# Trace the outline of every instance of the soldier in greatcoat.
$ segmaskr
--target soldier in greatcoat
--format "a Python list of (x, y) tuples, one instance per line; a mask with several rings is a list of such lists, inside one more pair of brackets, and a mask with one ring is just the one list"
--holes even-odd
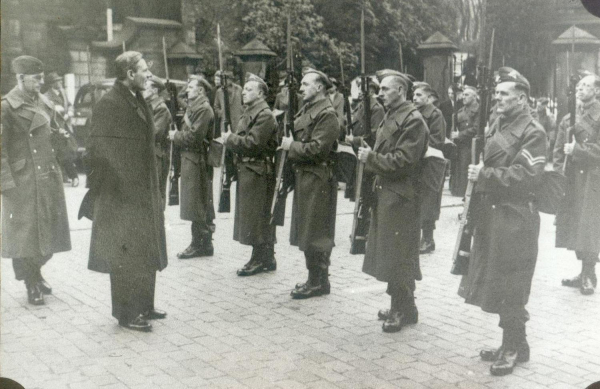
[(453, 196), (464, 197), (468, 181), (467, 176), (467, 172), (468, 166), (471, 162), (471, 156), (472, 140), (477, 131), (479, 119), (478, 115), (479, 111), (478, 92), (474, 87), (466, 86), (463, 92), (463, 106), (458, 112), (456, 122), (457, 131), (452, 133), (452, 140), (457, 146), (457, 159), (453, 161), (450, 180), (450, 191)]
[(164, 269), (167, 265), (166, 243), (163, 212), (155, 156), (155, 144), (153, 116), (142, 95), (146, 80), (152, 76), (141, 53), (127, 50), (115, 59), (116, 80), (114, 86), (102, 97), (93, 109), (91, 121), (92, 125), (88, 150), (90, 172), (88, 178), (90, 189), (81, 205), (80, 214), (89, 217), (93, 220), (88, 269), (110, 274), (112, 302), (112, 314), (121, 326), (138, 331), (150, 331), (152, 327), (148, 320), (165, 318), (167, 313), (154, 308), (156, 272)]
[(173, 120), (170, 112), (164, 100), (160, 95), (166, 87), (162, 81), (156, 77), (153, 77), (146, 82), (145, 89), (143, 93), (145, 99), (153, 114), (154, 126), (154, 145), (157, 168), (159, 175), (159, 181), (160, 191), (163, 203), (163, 210), (166, 206), (166, 187), (169, 174), (170, 150), (170, 144), (168, 136)]
[(327, 89), (332, 86), (329, 78), (322, 72), (309, 68), (304, 71), (300, 89), (304, 105), (295, 119), (293, 137), (283, 137), (281, 147), (285, 150), (289, 150), (288, 159), (292, 162), (295, 178), (290, 239), (290, 243), (304, 252), (309, 279), (304, 283), (298, 283), (290, 295), (295, 299), (303, 299), (330, 293), (330, 285), (328, 275), (331, 252), (334, 246), (335, 222), (337, 199), (337, 180), (334, 173), (335, 150), (339, 133), (339, 124), (334, 110), (327, 96)]
[(436, 222), (439, 218), (446, 165), (442, 150), (445, 141), (446, 125), (442, 112), (430, 102), (433, 90), (428, 83), (416, 83), (413, 87), (413, 102), (423, 117), (428, 127), (429, 132), (428, 151), (423, 162), (421, 193), (421, 223), (422, 235), (420, 249), (420, 254), (426, 254), (435, 250), (435, 242), (433, 236)]
[(338, 82), (335, 78), (331, 77), (330, 78), (332, 85), (328, 90), (328, 97), (336, 113), (339, 125), (341, 139), (343, 140), (345, 136), (345, 127), (346, 117), (344, 113), (344, 98), (343, 94), (338, 91)]
[[(382, 105), (377, 101), (376, 96), (379, 90), (379, 84), (375, 76), (371, 76), (368, 85), (368, 89), (370, 105), (370, 128), (365, 130), (365, 110), (362, 92), (361, 78), (357, 77), (354, 82), (357, 88), (356, 92), (357, 102), (352, 112), (351, 119), (351, 133), (346, 136), (346, 141), (353, 146), (356, 153), (363, 144), (363, 141), (371, 147), (375, 144), (377, 130), (384, 116), (384, 110)], [(355, 189), (354, 180), (351, 185), (347, 185), (345, 197), (350, 198), (353, 202), (355, 199)], [(374, 178), (373, 174), (367, 174), (363, 176), (363, 187), (370, 189)], [(364, 216), (369, 218), (368, 211)], [(358, 165), (356, 170), (358, 173)]]
[(245, 109), (238, 124), (236, 133), (228, 132), (222, 134), (225, 146), (233, 151), (237, 157), (237, 175), (236, 200), (234, 226), (234, 240), (253, 247), (251, 259), (236, 273), (240, 276), (249, 276), (263, 272), (276, 270), (276, 261), (274, 256), (275, 226), (270, 224), (270, 208), (275, 186), (275, 170), (273, 162), (277, 145), (277, 124), (265, 100), (268, 90), (266, 83), (258, 76), (250, 75), (245, 84), (242, 93), (245, 104)]
[(29, 303), (35, 305), (44, 305), (44, 294), (52, 294), (52, 289), (42, 276), (41, 267), (56, 253), (71, 250), (71, 245), (68, 220), (61, 172), (52, 147), (51, 140), (52, 133), (58, 131), (57, 123), (53, 121), (53, 104), (39, 92), (44, 79), (42, 62), (36, 58), (28, 56), (21, 56), (12, 61), (12, 71), (16, 74), (18, 85), (2, 98), (1, 109), (1, 126), (2, 138), (1, 161), (2, 227), (2, 257), (12, 259), (16, 279), (25, 281)]
[(69, 123), (72, 115), (72, 109), (64, 91), (63, 80), (56, 72), (50, 72), (45, 78), (45, 83), (50, 86), (44, 95), (53, 103), (54, 109), (54, 117), (59, 127), (59, 131), (53, 134), (53, 144), (58, 161), (61, 166), (63, 172), (71, 181), (71, 185), (76, 188), (79, 184), (79, 181), (75, 161), (78, 146)]
[(486, 312), (499, 314), (499, 325), (504, 331), (500, 348), (480, 351), (481, 360), (493, 362), (490, 370), (493, 375), (511, 374), (517, 363), (529, 360), (529, 346), (526, 339), (526, 323), (530, 317), (525, 307), (529, 297), (537, 258), (540, 217), (535, 205), (533, 193), (537, 191), (545, 165), (547, 148), (545, 131), (539, 123), (532, 117), (528, 106), (529, 82), (514, 69), (503, 67), (499, 69), (498, 83), (495, 90), (497, 118), (491, 125), (486, 135), (484, 157), (478, 165), (468, 165), (468, 179), (476, 182), (475, 193), (471, 199), (473, 231), (473, 242), (467, 275), (463, 276), (458, 294), (464, 298), (466, 303), (476, 305)]
[[(561, 121), (554, 151), (554, 169), (562, 171), (566, 154), (568, 159), (565, 174), (567, 178), (566, 193), (556, 218), (556, 247), (566, 248), (575, 252), (576, 256), (582, 263), (582, 271), (577, 277), (562, 280), (562, 285), (580, 288), (581, 293), (585, 295), (593, 294), (597, 283), (595, 267), (600, 251), (600, 103), (597, 99), (600, 95), (600, 78), (595, 75), (587, 75), (577, 84), (576, 95), (579, 107), (576, 117), (575, 126), (570, 127), (570, 116), (566, 115)], [(570, 143), (567, 137), (567, 133), (573, 137)]]
[(377, 138), (374, 147), (360, 147), (358, 156), (359, 160), (365, 163), (365, 170), (376, 175), (374, 187), (375, 201), (371, 208), (371, 220), (362, 271), (388, 284), (387, 292), (391, 297), (390, 309), (379, 310), (378, 317), (385, 321), (382, 327), (384, 332), (398, 332), (405, 324), (412, 324), (418, 322), (418, 314), (414, 299), (415, 280), (420, 279), (419, 254), (420, 225), (419, 220), (419, 179), (422, 159), (427, 149), (428, 133), (427, 126), (417, 109), (406, 97), (411, 83), (407, 76), (402, 73), (391, 70), (384, 70), (376, 73), (381, 83), (379, 97), (386, 109), (386, 113), (377, 131)]
[(183, 259), (206, 256), (212, 256), (214, 252), (212, 241), (212, 230), (211, 225), (215, 215), (212, 203), (212, 186), (209, 174), (211, 169), (207, 164), (207, 151), (213, 137), (214, 123), (214, 114), (208, 100), (208, 94), (211, 89), (210, 84), (202, 76), (190, 76), (187, 87), (188, 104), (184, 118), (184, 122), (181, 131), (170, 131), (169, 135), (174, 144), (181, 148), (181, 177), (180, 200), (180, 219), (191, 221), (192, 240), (190, 244), (184, 251), (177, 254), (178, 258)]
[[(236, 131), (234, 127), (239, 121), (243, 111), (242, 87), (239, 85), (233, 82), (233, 73), (230, 71), (225, 71), (228, 93), (231, 125), (233, 130)], [(214, 81), (217, 88), (214, 100), (214, 109), (215, 123), (217, 126), (216, 136), (217, 136), (224, 132), (225, 111), (225, 106), (223, 89), (221, 83), (221, 72), (217, 71), (215, 74)]]

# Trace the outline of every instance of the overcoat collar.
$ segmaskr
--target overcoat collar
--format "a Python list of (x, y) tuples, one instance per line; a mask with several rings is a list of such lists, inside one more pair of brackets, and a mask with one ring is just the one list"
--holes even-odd
[(116, 80), (114, 84), (113, 88), (125, 98), (131, 105), (136, 111), (139, 117), (147, 123), (147, 118), (144, 109), (145, 102), (143, 98), (139, 92), (136, 92), (134, 96), (129, 88), (120, 81)]
[(424, 118), (428, 118), (431, 117), (431, 116), (435, 110), (435, 106), (433, 104), (427, 103), (420, 107), (419, 110), (422, 115)]
[(244, 114), (245, 115), (252, 119), (265, 109), (269, 108), (268, 104), (263, 100), (262, 100), (255, 102), (252, 106), (248, 106), (245, 111)]
[(157, 95), (155, 95), (149, 99), (146, 100), (148, 104), (151, 108), (154, 111), (162, 102), (163, 104), (163, 99)]
[(310, 103), (305, 104), (300, 111), (295, 117), (298, 117), (304, 114), (310, 115), (311, 119), (315, 117), (322, 111), (328, 108), (333, 107), (328, 97), (326, 97)]
[(43, 109), (44, 104), (49, 111), (49, 112), (53, 112), (53, 106), (47, 97), (39, 93), (37, 94), (36, 99), (34, 99), (23, 91), (16, 85), (4, 98), (12, 108), (16, 110), (19, 109), (18, 115), (26, 120), (30, 121), (30, 126), (27, 132), (30, 132), (45, 125), (50, 126), (51, 120), (52, 120), (50, 114)]
[(593, 100), (592, 102), (585, 106), (583, 108), (584, 115), (587, 114), (589, 115), (596, 121), (600, 120), (600, 102), (597, 100)]
[(203, 104), (208, 102), (208, 100), (206, 96), (198, 96), (197, 98), (189, 102), (189, 106), (188, 106), (191, 112), (193, 112), (197, 111), (200, 107)]

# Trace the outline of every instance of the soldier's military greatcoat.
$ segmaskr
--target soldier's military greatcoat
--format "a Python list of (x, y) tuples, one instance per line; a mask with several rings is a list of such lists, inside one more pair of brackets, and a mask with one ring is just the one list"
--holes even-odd
[(421, 168), (421, 161), (427, 149), (428, 129), (421, 115), (411, 102), (405, 101), (397, 107), (392, 108), (387, 112), (377, 132), (377, 139), (373, 151), (369, 153), (365, 167), (367, 171), (376, 174), (374, 190), (376, 197), (375, 204), (372, 209), (371, 221), (363, 267), (363, 271), (381, 281), (398, 283), (414, 290), (414, 282), (420, 273), (418, 266), (420, 233), (419, 212), (419, 180)]
[[(600, 252), (600, 102), (595, 100), (583, 107), (583, 111), (577, 114), (576, 124), (571, 131), (576, 143), (566, 171), (567, 180), (566, 195), (557, 216), (556, 241), (556, 246), (583, 252), (596, 253)], [(562, 170), (564, 159), (564, 146), (566, 139), (566, 131), (569, 126), (569, 114), (561, 121), (554, 151), (554, 164), (555, 170)]]
[(47, 98), (40, 94), (34, 99), (15, 86), (2, 100), (1, 108), (2, 134), (1, 166), (2, 214), (2, 256), (9, 258), (24, 258), (47, 257), (55, 253), (71, 250), (71, 245), (68, 220), (61, 172), (51, 144), (53, 105)]
[(262, 100), (246, 108), (238, 124), (236, 133), (230, 135), (225, 145), (237, 155), (237, 180), (234, 228), (234, 240), (246, 245), (259, 245), (275, 242), (275, 226), (270, 225), (270, 208), (275, 186), (275, 176), (273, 160), (277, 146), (277, 124), (266, 102)]
[(353, 146), (357, 149), (362, 146), (362, 139), (371, 147), (373, 147), (375, 143), (377, 130), (384, 116), (384, 109), (377, 101), (375, 97), (370, 96), (370, 129), (365, 130), (364, 125), (364, 115), (365, 113), (363, 100), (356, 106), (352, 113), (352, 119), (351, 130), (354, 137)]
[[(229, 109), (230, 109), (231, 130), (236, 131), (236, 126), (240, 119), (243, 111), (242, 92), (242, 86), (232, 83), (228, 88)], [(223, 131), (224, 119), (225, 119), (224, 112), (225, 107), (223, 90), (221, 87), (216, 90), (214, 102), (214, 111), (215, 121), (218, 127), (217, 135)]]
[(303, 252), (308, 250), (322, 252), (329, 252), (334, 245), (335, 222), (337, 199), (337, 182), (334, 172), (333, 161), (335, 157), (334, 149), (339, 135), (339, 122), (328, 97), (317, 101), (305, 104), (294, 122), (294, 136), (295, 142), (291, 144), (288, 157), (292, 163), (295, 174), (290, 243), (299, 247)]
[(486, 312), (498, 313), (510, 307), (524, 307), (528, 300), (537, 257), (540, 220), (539, 215), (535, 207), (533, 195), (537, 188), (544, 170), (547, 145), (545, 131), (536, 120), (535, 122), (527, 107), (508, 116), (500, 115), (494, 122), (486, 135), (484, 158), (484, 165), (479, 174), (472, 203), (473, 209), (474, 240), (467, 275), (462, 278), (459, 294), (467, 303), (479, 306)]
[(479, 106), (476, 102), (469, 106), (463, 106), (459, 111), (457, 115), (456, 124), (458, 131), (458, 137), (453, 140), (457, 147), (457, 159), (452, 163), (452, 167), (450, 183), (450, 190), (453, 196), (464, 196), (468, 181), (467, 175), (468, 167), (471, 162), (471, 152), (472, 140), (477, 131), (479, 119), (478, 116)]
[(170, 145), (168, 139), (168, 134), (173, 119), (169, 110), (166, 104), (162, 98), (158, 96), (153, 96), (148, 102), (153, 114), (154, 126), (154, 146), (158, 172), (159, 176), (160, 191), (163, 201), (163, 205), (166, 205), (166, 186), (169, 173)]
[(442, 112), (432, 104), (426, 104), (418, 109), (428, 126), (429, 132), (428, 147), (430, 151), (435, 150), (440, 151), (434, 155), (428, 156), (423, 161), (422, 176), (421, 221), (435, 221), (439, 219), (441, 202), (441, 198), (445, 174), (446, 162), (441, 151), (444, 144), (446, 132), (446, 124)]
[(210, 193), (213, 189), (209, 185), (209, 176), (207, 168), (207, 149), (213, 136), (214, 120), (214, 115), (207, 98), (202, 95), (189, 103), (184, 118), (182, 129), (175, 134), (174, 144), (181, 148), (181, 177), (180, 200), (180, 217), (184, 220), (203, 222), (214, 219), (214, 210), (210, 201)]

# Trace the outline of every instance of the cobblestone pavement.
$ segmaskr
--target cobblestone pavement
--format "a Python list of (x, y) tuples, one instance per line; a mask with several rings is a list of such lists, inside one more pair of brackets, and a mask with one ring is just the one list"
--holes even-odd
[(169, 265), (157, 278), (156, 307), (168, 311), (167, 319), (154, 322), (153, 333), (138, 333), (119, 327), (111, 316), (109, 276), (86, 270), (92, 223), (75, 219), (85, 188), (77, 188), (65, 187), (70, 213), (73, 247), (71, 252), (57, 254), (43, 269), (54, 290), (53, 296), (47, 296), (45, 307), (28, 306), (24, 285), (14, 279), (10, 260), (1, 260), (1, 375), (20, 381), (27, 388), (238, 388), (566, 388), (583, 388), (600, 378), (600, 293), (583, 297), (578, 290), (560, 286), (560, 280), (581, 270), (573, 254), (554, 248), (553, 218), (543, 214), (539, 256), (528, 309), (531, 315), (528, 330), (532, 361), (519, 366), (513, 375), (495, 378), (489, 374), (489, 364), (479, 360), (478, 350), (485, 346), (498, 346), (501, 338), (497, 315), (486, 314), (478, 308), (464, 304), (456, 293), (459, 279), (449, 273), (451, 254), (455, 239), (460, 200), (446, 195), (436, 235), (437, 251), (421, 257), (424, 280), (418, 283), (416, 295), (420, 314), (419, 323), (394, 334), (383, 334), (376, 312), (390, 304), (384, 285), (361, 272), (362, 256), (348, 255), (352, 205), (339, 194), (336, 240), (331, 269), (332, 295), (300, 301), (290, 299), (289, 292), (295, 283), (306, 279), (303, 254), (288, 244), (290, 222), (278, 229), (277, 272), (239, 279), (234, 272), (248, 260), (251, 249), (232, 240), (233, 214), (220, 214), (216, 220), (215, 257), (181, 261), (174, 256), (190, 242), (190, 223), (179, 220), (177, 207), (167, 207)]

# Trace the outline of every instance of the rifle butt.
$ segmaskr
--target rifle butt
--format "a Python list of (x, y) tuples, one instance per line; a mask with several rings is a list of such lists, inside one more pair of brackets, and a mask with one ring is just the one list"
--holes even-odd
[(220, 196), (218, 210), (219, 213), (229, 213), (231, 210), (231, 208), (230, 188), (224, 186)]

